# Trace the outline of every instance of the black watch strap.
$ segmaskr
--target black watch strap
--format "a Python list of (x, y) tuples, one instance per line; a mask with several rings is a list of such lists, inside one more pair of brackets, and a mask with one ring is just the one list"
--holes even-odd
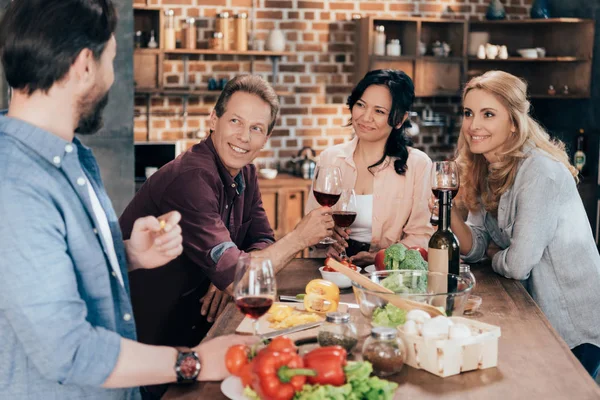
[(177, 383), (192, 383), (196, 381), (201, 369), (201, 364), (198, 355), (193, 351), (189, 349), (182, 349), (178, 348), (178, 354), (177, 359), (175, 365), (175, 370), (177, 378)]

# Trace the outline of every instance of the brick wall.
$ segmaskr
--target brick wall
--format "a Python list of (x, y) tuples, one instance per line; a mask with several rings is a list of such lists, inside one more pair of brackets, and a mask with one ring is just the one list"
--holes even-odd
[[(329, 146), (343, 142), (351, 138), (352, 130), (343, 127), (349, 115), (344, 103), (352, 87), (354, 36), (353, 15), (374, 15), (398, 17), (414, 16), (461, 19), (470, 18), (483, 18), (490, 0), (416, 0), (412, 1), (370, 0), (361, 1), (349, 0), (254, 0), (256, 4), (255, 37), (259, 40), (265, 40), (270, 30), (276, 27), (284, 31), (286, 38), (286, 50), (296, 53), (280, 60), (278, 78), (274, 85), (277, 90), (294, 93), (280, 97), (281, 115), (272, 137), (257, 162), (271, 164), (278, 160), (282, 162), (296, 154), (301, 147), (308, 146), (320, 151)], [(206, 119), (216, 100), (216, 96), (189, 97), (188, 118), (176, 116), (182, 112), (183, 104), (181, 97), (153, 97), (151, 101), (151, 140), (195, 139), (207, 132)], [(210, 78), (230, 78), (236, 74), (253, 71), (272, 82), (271, 61), (263, 56), (252, 61), (247, 57), (227, 56), (202, 56), (189, 58), (189, 83), (199, 89), (205, 89)], [(456, 138), (456, 128), (459, 99), (417, 99), (414, 109), (419, 111), (428, 104), (434, 111), (446, 113), (453, 122), (446, 127), (421, 127), (421, 133), (414, 138), (415, 146), (424, 150), (434, 159), (442, 159), (451, 155)], [(217, 12), (225, 11), (236, 12), (249, 11), (253, 0), (149, 0), (148, 3), (173, 8), (177, 17), (192, 16), (198, 20), (202, 39), (206, 41), (214, 28), (214, 18)], [(166, 87), (180, 87), (183, 83), (183, 63), (180, 58), (165, 60), (163, 82)], [(136, 97), (135, 138), (142, 141), (147, 137), (144, 97)], [(531, 0), (503, 0), (509, 18), (523, 18), (528, 16)], [(136, 4), (146, 0), (134, 0)]]

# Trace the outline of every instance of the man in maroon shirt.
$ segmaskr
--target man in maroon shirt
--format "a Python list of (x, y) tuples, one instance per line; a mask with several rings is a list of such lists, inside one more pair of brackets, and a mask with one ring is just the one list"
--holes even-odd
[[(160, 215), (173, 210), (180, 211), (184, 251), (181, 256), (160, 269), (130, 273), (131, 294), (139, 341), (151, 344), (189, 346), (195, 345), (203, 338), (219, 307), (225, 304), (227, 295), (219, 291), (230, 294), (237, 260), (242, 253), (248, 252), (271, 259), (276, 272), (281, 269), (299, 252), (331, 234), (334, 224), (327, 207), (317, 209), (307, 215), (293, 231), (275, 243), (273, 233), (262, 205), (255, 166), (251, 163), (266, 143), (275, 124), (279, 108), (276, 92), (260, 77), (246, 75), (237, 77), (229, 82), (221, 94), (210, 118), (210, 136), (156, 172), (143, 186), (121, 216), (120, 223), (126, 240), (134, 222), (139, 216)], [(211, 310), (207, 313), (209, 303)]]

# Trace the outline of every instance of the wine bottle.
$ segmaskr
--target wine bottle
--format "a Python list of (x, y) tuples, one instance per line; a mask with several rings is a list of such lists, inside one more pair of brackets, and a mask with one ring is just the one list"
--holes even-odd
[[(458, 276), (460, 273), (460, 263), (459, 242), (453, 233), (450, 228), (451, 222), (451, 205), (452, 195), (450, 191), (439, 191), (439, 216), (438, 229), (432, 236), (429, 242), (428, 251), (428, 263), (430, 272), (437, 272), (445, 274), (453, 274)], [(428, 286), (428, 290), (437, 293), (453, 293), (456, 289), (456, 282), (455, 278), (448, 277), (448, 279), (433, 274), (429, 276)], [(438, 304), (433, 305), (446, 307), (448, 313), (452, 308), (451, 298), (449, 296), (448, 303)]]
[(584, 169), (586, 164), (585, 143), (584, 129), (580, 129), (576, 141), (576, 151), (574, 155), (574, 159), (573, 162), (578, 171), (583, 175)]

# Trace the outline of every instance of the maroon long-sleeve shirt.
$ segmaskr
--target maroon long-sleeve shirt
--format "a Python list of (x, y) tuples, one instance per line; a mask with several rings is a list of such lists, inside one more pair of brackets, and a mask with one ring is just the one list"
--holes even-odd
[(187, 344), (171, 342), (184, 333), (177, 333), (177, 329), (198, 329), (196, 318), (200, 313), (200, 306), (197, 300), (203, 296), (211, 282), (220, 289), (224, 289), (233, 282), (236, 263), (241, 253), (265, 248), (275, 240), (262, 203), (255, 166), (251, 164), (244, 167), (236, 177), (232, 177), (221, 161), (210, 137), (163, 167), (149, 178), (135, 196), (119, 220), (125, 240), (129, 238), (135, 219), (149, 215), (158, 216), (174, 210), (180, 211), (184, 250), (182, 255), (165, 266), (154, 270), (138, 270), (130, 273), (130, 279), (134, 311), (140, 341), (153, 344)]

